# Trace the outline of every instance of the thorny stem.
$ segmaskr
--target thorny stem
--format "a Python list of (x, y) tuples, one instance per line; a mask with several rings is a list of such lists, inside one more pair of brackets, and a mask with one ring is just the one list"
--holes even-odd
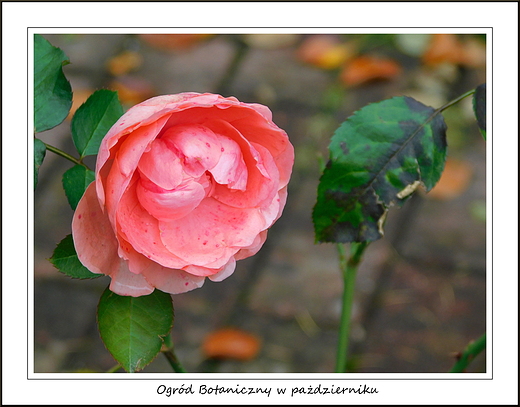
[(46, 149), (52, 152), (69, 160), (78, 165), (81, 165), (89, 169), (81, 160), (79, 160), (65, 152), (53, 146), (46, 143), (44, 143), (46, 147)]
[(486, 348), (486, 334), (483, 334), (481, 337), (474, 341), (470, 342), (464, 351), (459, 355), (457, 361), (450, 371), (450, 373), (459, 373), (464, 372), (467, 367), (476, 356)]
[(164, 339), (164, 346), (162, 350), (161, 350), (170, 364), (173, 370), (178, 373), (187, 373), (187, 372), (179, 361), (176, 355), (175, 355), (173, 342), (169, 333)]
[(335, 373), (342, 373), (347, 371), (347, 360), (350, 330), (351, 316), (354, 296), (356, 276), (358, 266), (362, 259), (362, 256), (368, 244), (367, 242), (357, 243), (353, 242), (350, 248), (350, 258), (347, 257), (344, 245), (338, 243), (337, 248), (339, 253), (340, 265), (343, 277), (344, 287), (342, 302), (342, 310), (340, 324)]

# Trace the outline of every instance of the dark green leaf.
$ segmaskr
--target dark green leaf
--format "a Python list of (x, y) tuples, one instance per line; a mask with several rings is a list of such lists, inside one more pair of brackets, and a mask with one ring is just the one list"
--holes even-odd
[(117, 92), (102, 89), (93, 93), (87, 100), (76, 112), (72, 120), (71, 127), (73, 140), (76, 148), (82, 157), (97, 154), (101, 141), (108, 131), (123, 113), (123, 109), (118, 99)]
[(38, 178), (39, 169), (44, 159), (46, 151), (46, 147), (44, 143), (40, 140), (36, 138), (34, 138), (34, 189), (36, 189)]
[(98, 307), (98, 326), (101, 337), (106, 347), (112, 355), (123, 367), (127, 372), (135, 372), (143, 368), (152, 361), (159, 352), (163, 341), (163, 337), (167, 335), (173, 326), (173, 305), (170, 295), (156, 289), (152, 294), (138, 297), (122, 296), (114, 293), (107, 288), (102, 295)]
[(86, 267), (82, 265), (78, 258), (74, 245), (72, 235), (70, 234), (59, 243), (54, 251), (53, 255), (50, 259), (51, 263), (61, 272), (71, 277), (81, 279), (91, 279), (103, 276), (103, 274), (96, 274), (89, 271)]
[(365, 242), (377, 240), (382, 236), (384, 219), (389, 208), (394, 205), (400, 206), (414, 191), (420, 184), (428, 191), (436, 184), (444, 168), (446, 152), (446, 127), (443, 117), (434, 110), (409, 97), (397, 97), (366, 106), (345, 121), (332, 137), (330, 147), (330, 158), (320, 180), (317, 201), (313, 211), (316, 241), (321, 242)]
[(54, 127), (61, 123), (66, 117), (72, 105), (72, 94), (71, 85), (63, 73), (62, 66), (69, 62), (68, 58), (62, 50), (53, 46), (45, 39), (41, 35), (35, 34), (34, 37), (34, 126), (36, 132), (41, 132)]
[(486, 140), (486, 84), (484, 83), (477, 87), (473, 97), (473, 107), (477, 122), (482, 135)]
[(95, 180), (95, 173), (92, 171), (81, 165), (76, 165), (64, 173), (62, 180), (63, 187), (70, 205), (74, 211), (89, 184)]

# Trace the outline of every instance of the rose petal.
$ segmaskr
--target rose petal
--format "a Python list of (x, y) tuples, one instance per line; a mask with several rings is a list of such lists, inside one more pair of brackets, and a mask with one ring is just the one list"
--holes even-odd
[(190, 291), (194, 289), (199, 288), (204, 284), (205, 279), (204, 277), (194, 276), (181, 270), (171, 269), (157, 265), (157, 268), (152, 268), (146, 271), (144, 274), (148, 281), (160, 290), (172, 294), (178, 294)]
[(124, 296), (131, 296), (136, 297), (149, 294), (154, 291), (154, 287), (147, 281), (143, 275), (132, 273), (128, 267), (128, 262), (124, 260), (120, 260), (120, 266), (118, 270), (111, 274), (111, 279), (110, 290), (117, 294)]
[[(98, 196), (102, 205), (107, 207), (109, 218), (113, 224), (114, 220), (114, 215), (119, 201), (139, 163), (140, 158), (166, 122), (166, 117), (151, 125), (137, 129), (123, 141), (122, 141), (111, 165), (108, 175), (104, 178), (99, 173), (105, 174), (102, 168), (98, 166), (99, 158), (96, 167), (96, 184)], [(105, 178), (105, 185), (102, 184)]]
[(118, 243), (115, 235), (106, 213), (103, 213), (96, 194), (96, 186), (92, 182), (87, 188), (83, 196), (79, 202), (75, 211), (72, 223), (72, 231), (75, 248), (81, 263), (93, 273), (112, 275), (119, 268)]
[(279, 180), (280, 186), (284, 186), (288, 184), (292, 170), (294, 159), (294, 149), (288, 138), (287, 134), (273, 123), (265, 118), (258, 115), (251, 115), (251, 116), (232, 121), (231, 124), (248, 140), (252, 143), (262, 144), (268, 150), (273, 158), (279, 170)]
[(168, 191), (160, 188), (145, 179), (142, 178), (137, 184), (137, 196), (141, 205), (154, 217), (159, 220), (166, 221), (174, 220), (182, 217), (190, 213), (193, 209), (197, 207), (205, 196), (205, 189), (201, 184), (193, 180), (187, 181), (180, 185), (174, 190)]
[(269, 203), (275, 195), (278, 188), (278, 170), (272, 158), (264, 147), (257, 144), (254, 145), (250, 143), (230, 124), (220, 120), (208, 122), (208, 126), (212, 128), (217, 134), (225, 135), (235, 141), (240, 147), (248, 172), (247, 185), (245, 191), (235, 190), (231, 190), (225, 185), (216, 184), (212, 196), (222, 202), (228, 205), (239, 208), (249, 208), (261, 205), (265, 205), (264, 201)]
[(254, 255), (261, 249), (267, 238), (267, 230), (264, 230), (257, 235), (253, 243), (248, 247), (242, 249), (235, 254), (235, 259), (238, 260), (244, 259), (250, 257)]
[(157, 139), (152, 142), (150, 149), (144, 153), (139, 161), (138, 166), (139, 171), (148, 179), (160, 187), (169, 190), (173, 189), (179, 185), (183, 179), (183, 167), (179, 158), (164, 142), (162, 139)]
[(222, 153), (220, 141), (214, 133), (204, 125), (192, 125), (175, 126), (167, 129), (162, 136), (162, 140), (171, 148), (178, 151), (183, 163), (184, 171), (188, 174), (194, 177), (199, 177), (203, 175), (205, 171), (211, 169), (217, 164)]
[(171, 95), (164, 95), (151, 98), (130, 108), (112, 127), (102, 141), (98, 155), (97, 164), (97, 168), (101, 168), (111, 155), (110, 150), (118, 143), (120, 138), (134, 131), (139, 127), (169, 118), (170, 114), (177, 111), (192, 107), (194, 102), (186, 102), (196, 98), (201, 94), (189, 92)]
[(189, 264), (200, 266), (208, 266), (210, 263), (212, 268), (222, 267), (241, 247), (249, 246), (254, 240), (256, 235), (261, 231), (265, 221), (259, 210), (255, 208), (234, 208), (224, 204), (212, 198), (206, 198), (200, 204), (190, 215), (171, 222), (158, 222), (161, 233), (161, 238), (166, 248)]
[(159, 231), (159, 224), (157, 219), (152, 216), (140, 205), (136, 192), (136, 183), (135, 178), (121, 199), (117, 213), (116, 223), (118, 234), (122, 234), (123, 236), (136, 251), (166, 267), (180, 269), (189, 264), (172, 253), (163, 245)]
[[(207, 276), (214, 280), (215, 276), (219, 276), (225, 274), (226, 277), (232, 274), (235, 268), (236, 260), (232, 257), (225, 265), (218, 268), (213, 268), (191, 265), (187, 266), (182, 269), (191, 274), (198, 276)], [(224, 279), (225, 277), (221, 278)]]
[(231, 275), (232, 275), (235, 270), (236, 266), (236, 261), (234, 257), (232, 257), (224, 267), (223, 267), (215, 274), (208, 276), (209, 279), (215, 282), (218, 282), (222, 281)]
[(231, 189), (244, 191), (246, 189), (248, 176), (246, 164), (245, 163), (239, 145), (233, 140), (227, 137), (219, 135), (219, 139), (221, 144), (221, 156), (216, 166), (209, 170), (213, 177), (217, 183), (226, 185)]

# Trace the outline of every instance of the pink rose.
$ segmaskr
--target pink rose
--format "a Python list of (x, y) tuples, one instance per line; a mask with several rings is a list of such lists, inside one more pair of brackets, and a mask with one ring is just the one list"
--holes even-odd
[(76, 209), (72, 224), (74, 243), (79, 259), (91, 272), (111, 275), (111, 291), (121, 295), (138, 296), (150, 294), (155, 288), (173, 294), (185, 292), (202, 286), (206, 277), (214, 281), (221, 281), (233, 273), (236, 261), (253, 255), (259, 251), (266, 239), (267, 230), (281, 215), (287, 196), (287, 187), (294, 160), (294, 151), (285, 132), (273, 124), (271, 111), (263, 105), (242, 103), (233, 97), (226, 98), (213, 94), (182, 93), (151, 98), (129, 109), (110, 130), (101, 143), (96, 166), (96, 180), (87, 189)]

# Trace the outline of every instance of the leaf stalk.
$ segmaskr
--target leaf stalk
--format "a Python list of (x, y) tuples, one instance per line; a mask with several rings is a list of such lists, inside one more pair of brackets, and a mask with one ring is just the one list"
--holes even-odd
[(173, 342), (171, 338), (171, 334), (168, 334), (164, 339), (164, 347), (162, 351), (173, 370), (177, 373), (187, 373), (187, 372), (178, 359), (174, 351), (174, 346)]
[(81, 165), (89, 169), (82, 161), (72, 156), (58, 148), (53, 146), (46, 143), (44, 143), (47, 150), (52, 152), (78, 165)]

